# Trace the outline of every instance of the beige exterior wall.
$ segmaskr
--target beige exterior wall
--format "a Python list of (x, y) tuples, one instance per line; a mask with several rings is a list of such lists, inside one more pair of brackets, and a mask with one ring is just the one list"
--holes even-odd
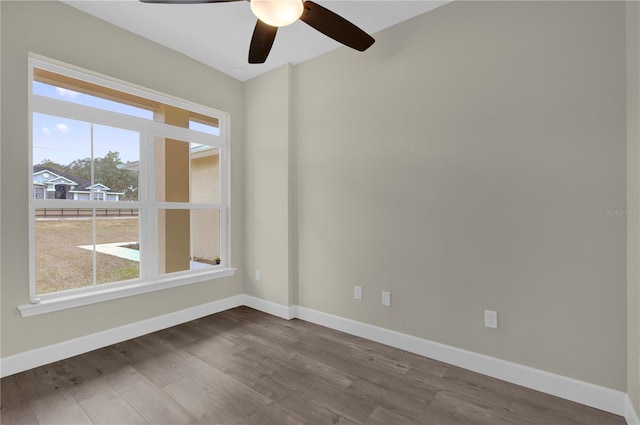
[[(165, 138), (160, 142), (165, 146), (161, 149), (163, 157), (156, 159), (156, 163), (160, 162), (163, 166), (155, 168), (157, 173), (164, 172), (163, 192), (160, 200), (168, 202), (189, 202), (190, 184), (190, 145), (184, 141)], [(190, 270), (190, 234), (191, 226), (189, 210), (167, 210), (159, 214), (159, 225), (164, 225), (164, 252), (159, 252), (160, 257), (164, 253), (164, 269), (160, 269), (160, 272), (168, 273)], [(189, 128), (189, 111), (167, 105), (161, 105), (160, 111), (155, 113), (155, 119), (168, 124), (184, 128)]]
[(176, 311), (242, 293), (242, 271), (231, 278), (220, 279), (23, 319), (16, 306), (29, 303), (28, 196), (28, 178), (16, 180), (15, 176), (28, 176), (27, 55), (32, 52), (230, 113), (233, 137), (230, 143), (230, 260), (232, 266), (241, 264), (243, 229), (241, 225), (242, 210), (243, 130), (242, 83), (189, 58), (58, 2), (48, 1), (1, 1), (2, 79), (1, 173), (2, 221), (2, 264), (12, 265), (1, 269), (1, 325), (2, 357), (15, 354)]
[(199, 157), (197, 153), (192, 155), (191, 166), (192, 202), (205, 203), (216, 203), (220, 202), (220, 175), (219, 156), (216, 149), (214, 152), (205, 154), (206, 156)]
[[(217, 203), (220, 199), (220, 177), (219, 154), (212, 154), (198, 158), (191, 159), (191, 173), (192, 195), (192, 202), (204, 202)], [(199, 257), (208, 260), (213, 260), (221, 255), (218, 242), (220, 237), (220, 221), (218, 213), (206, 212), (195, 212), (192, 218), (192, 222), (194, 238), (193, 242), (193, 251), (194, 257)]]

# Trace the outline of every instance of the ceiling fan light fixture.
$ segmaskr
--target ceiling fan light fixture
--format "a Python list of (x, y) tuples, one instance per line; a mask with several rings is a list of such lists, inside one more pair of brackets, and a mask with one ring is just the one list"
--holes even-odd
[(266, 24), (275, 27), (281, 27), (289, 25), (293, 23), (300, 18), (304, 9), (302, 0), (251, 0), (250, 5), (252, 11), (257, 18)]
[[(252, 35), (249, 49), (248, 62), (252, 64), (264, 64), (273, 45), (279, 27), (290, 25), (299, 19), (318, 31), (344, 45), (359, 51), (366, 51), (375, 41), (371, 36), (346, 19), (311, 0), (246, 0), (250, 2), (250, 6), (253, 13), (258, 18)], [(144, 3), (179, 4), (202, 3), (221, 3), (243, 1), (245, 0), (139, 0)]]

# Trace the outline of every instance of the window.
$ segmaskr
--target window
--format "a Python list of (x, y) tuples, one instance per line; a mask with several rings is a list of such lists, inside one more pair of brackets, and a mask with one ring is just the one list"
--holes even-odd
[(34, 184), (33, 189), (33, 195), (35, 199), (44, 199), (45, 195), (45, 188), (41, 186), (37, 186), (35, 182)]
[(32, 89), (30, 95), (31, 133), (30, 142), (31, 284), (32, 303), (44, 303), (71, 298), (91, 300), (92, 295), (115, 294), (112, 298), (228, 275), (226, 239), (226, 114), (88, 73), (40, 59), (30, 58)]

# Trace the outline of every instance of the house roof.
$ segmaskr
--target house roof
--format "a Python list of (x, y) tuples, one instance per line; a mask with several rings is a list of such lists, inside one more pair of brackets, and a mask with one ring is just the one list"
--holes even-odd
[(62, 177), (71, 181), (76, 184), (76, 189), (81, 190), (87, 190), (91, 184), (91, 182), (87, 180), (56, 170), (49, 168), (41, 166), (33, 166), (33, 174), (44, 172), (48, 172), (56, 176)]
[[(63, 178), (64, 180), (68, 180), (68, 182), (60, 182), (63, 184), (76, 185), (74, 191), (90, 191), (92, 187), (91, 182), (87, 180), (56, 170), (41, 166), (33, 166), (33, 173), (34, 175), (39, 173), (48, 172), (52, 174), (54, 178), (47, 182), (55, 184), (59, 178)], [(105, 185), (101, 183), (95, 183), (96, 187), (100, 186), (104, 190), (110, 190), (110, 188)]]

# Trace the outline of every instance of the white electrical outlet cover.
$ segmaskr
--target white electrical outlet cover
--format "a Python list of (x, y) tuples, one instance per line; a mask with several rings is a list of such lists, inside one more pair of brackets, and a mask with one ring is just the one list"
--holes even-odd
[(382, 305), (386, 306), (390, 306), (391, 304), (391, 293), (386, 291), (382, 291)]
[(354, 286), (354, 299), (358, 300), (362, 300), (362, 287), (360, 286)]
[(485, 327), (496, 329), (498, 328), (498, 321), (497, 312), (495, 311), (485, 310)]

